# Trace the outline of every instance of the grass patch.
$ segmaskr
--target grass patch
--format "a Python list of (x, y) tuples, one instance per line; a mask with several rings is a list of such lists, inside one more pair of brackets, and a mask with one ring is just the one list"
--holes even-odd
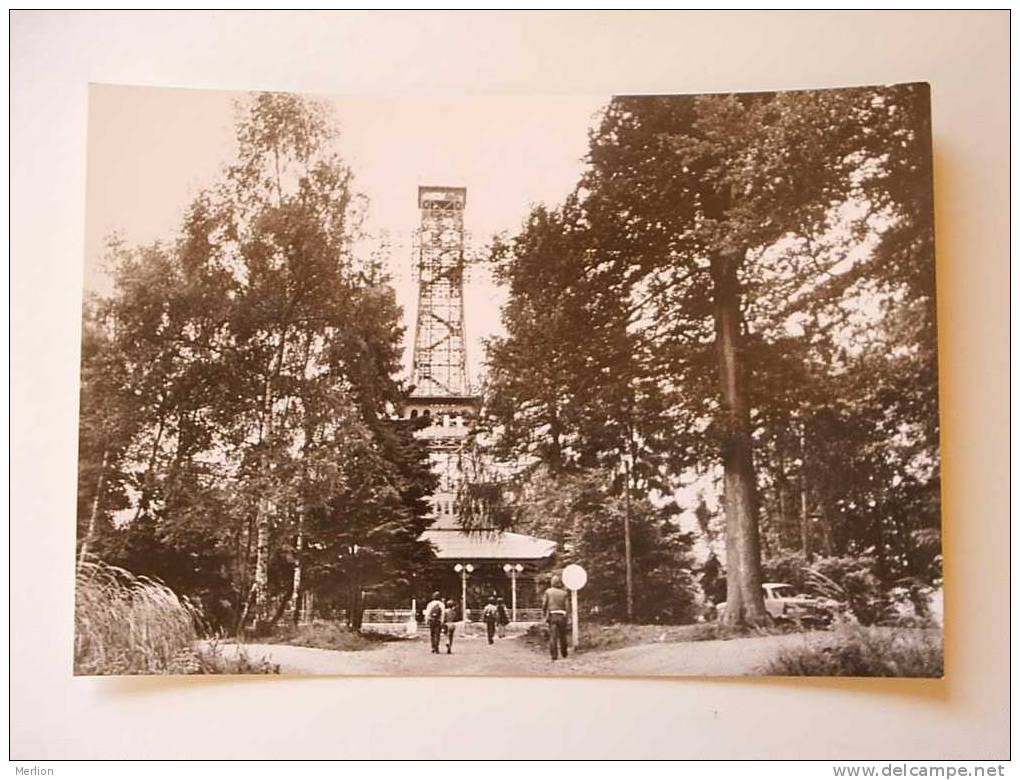
[(253, 658), (243, 645), (238, 646), (235, 652), (225, 655), (221, 647), (214, 641), (196, 648), (192, 654), (193, 660), (187, 674), (280, 674), (280, 668), (278, 664), (273, 664), (266, 658)]
[(358, 632), (350, 630), (342, 623), (326, 621), (316, 621), (310, 624), (283, 627), (271, 636), (259, 640), (271, 644), (282, 644), (332, 650), (359, 651), (375, 649), (387, 642), (404, 641), (406, 637), (368, 630)]
[[(725, 640), (751, 636), (769, 635), (788, 632), (795, 629), (788, 627), (774, 627), (758, 629), (746, 629), (726, 627), (715, 621), (684, 625), (647, 625), (586, 623), (581, 626), (578, 653), (616, 649), (629, 646), (662, 643)], [(548, 628), (544, 623), (531, 626), (520, 639), (532, 649), (544, 653), (548, 652)]]
[(801, 646), (783, 649), (764, 672), (770, 675), (797, 676), (921, 677), (938, 678), (944, 676), (942, 631), (877, 627), (845, 626), (834, 630), (830, 636), (805, 643)]

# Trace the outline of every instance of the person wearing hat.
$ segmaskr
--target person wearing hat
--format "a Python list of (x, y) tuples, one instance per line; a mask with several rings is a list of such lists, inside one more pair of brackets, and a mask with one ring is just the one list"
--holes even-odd
[(425, 621), (429, 629), (432, 653), (437, 654), (440, 652), (440, 642), (445, 606), (438, 591), (432, 594), (432, 599), (426, 606), (424, 611)]
[(549, 645), (552, 661), (558, 660), (558, 653), (564, 658), (568, 656), (567, 641), (568, 594), (562, 587), (562, 581), (559, 576), (553, 575), (550, 586), (543, 594), (542, 609), (544, 617), (549, 626)]

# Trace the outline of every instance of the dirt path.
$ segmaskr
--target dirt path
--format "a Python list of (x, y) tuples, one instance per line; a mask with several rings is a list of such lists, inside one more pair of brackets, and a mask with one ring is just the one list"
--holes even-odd
[[(813, 641), (827, 634), (819, 632), (812, 634), (795, 634), (694, 642), (655, 643), (581, 654), (554, 662), (513, 638), (498, 640), (491, 646), (480, 636), (456, 637), (452, 655), (430, 653), (427, 638), (386, 643), (377, 649), (362, 651), (335, 651), (285, 645), (254, 644), (245, 646), (245, 650), (253, 661), (264, 658), (279, 666), (282, 674), (329, 675), (464, 675), (529, 676), (533, 675), (712, 676), (740, 676), (757, 674), (781, 648)], [(223, 647), (224, 653), (237, 653), (236, 644)]]
[(656, 676), (711, 676), (720, 677), (758, 675), (764, 673), (766, 667), (782, 648), (800, 646), (806, 643), (813, 643), (832, 635), (825, 632), (796, 633), (725, 640), (693, 641), (637, 645), (609, 651), (584, 654), (584, 674), (593, 675)]

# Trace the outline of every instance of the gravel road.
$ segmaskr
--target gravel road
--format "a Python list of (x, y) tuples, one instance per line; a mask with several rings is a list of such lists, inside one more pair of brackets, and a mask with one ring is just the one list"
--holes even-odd
[[(480, 636), (457, 637), (452, 655), (430, 653), (427, 641), (423, 638), (385, 643), (375, 649), (360, 651), (337, 651), (276, 644), (251, 644), (243, 646), (250, 659), (264, 659), (279, 665), (282, 674), (322, 675), (464, 675), (530, 676), (535, 675), (632, 676), (742, 676), (758, 674), (781, 648), (815, 641), (828, 635), (824, 631), (722, 640), (651, 643), (612, 650), (587, 652), (554, 662), (514, 638), (499, 639), (491, 646)], [(238, 645), (223, 645), (223, 653), (238, 653)]]

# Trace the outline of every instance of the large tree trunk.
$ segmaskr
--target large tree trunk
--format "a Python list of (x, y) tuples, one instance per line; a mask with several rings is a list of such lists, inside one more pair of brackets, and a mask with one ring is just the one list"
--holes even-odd
[(737, 270), (745, 252), (735, 251), (718, 254), (711, 259), (714, 285), (714, 314), (721, 400), (722, 458), (724, 473), (724, 504), (726, 527), (727, 607), (722, 619), (726, 625), (763, 625), (770, 622), (763, 601), (755, 474), (750, 426), (750, 408), (747, 393), (747, 370), (741, 344), (741, 303)]

